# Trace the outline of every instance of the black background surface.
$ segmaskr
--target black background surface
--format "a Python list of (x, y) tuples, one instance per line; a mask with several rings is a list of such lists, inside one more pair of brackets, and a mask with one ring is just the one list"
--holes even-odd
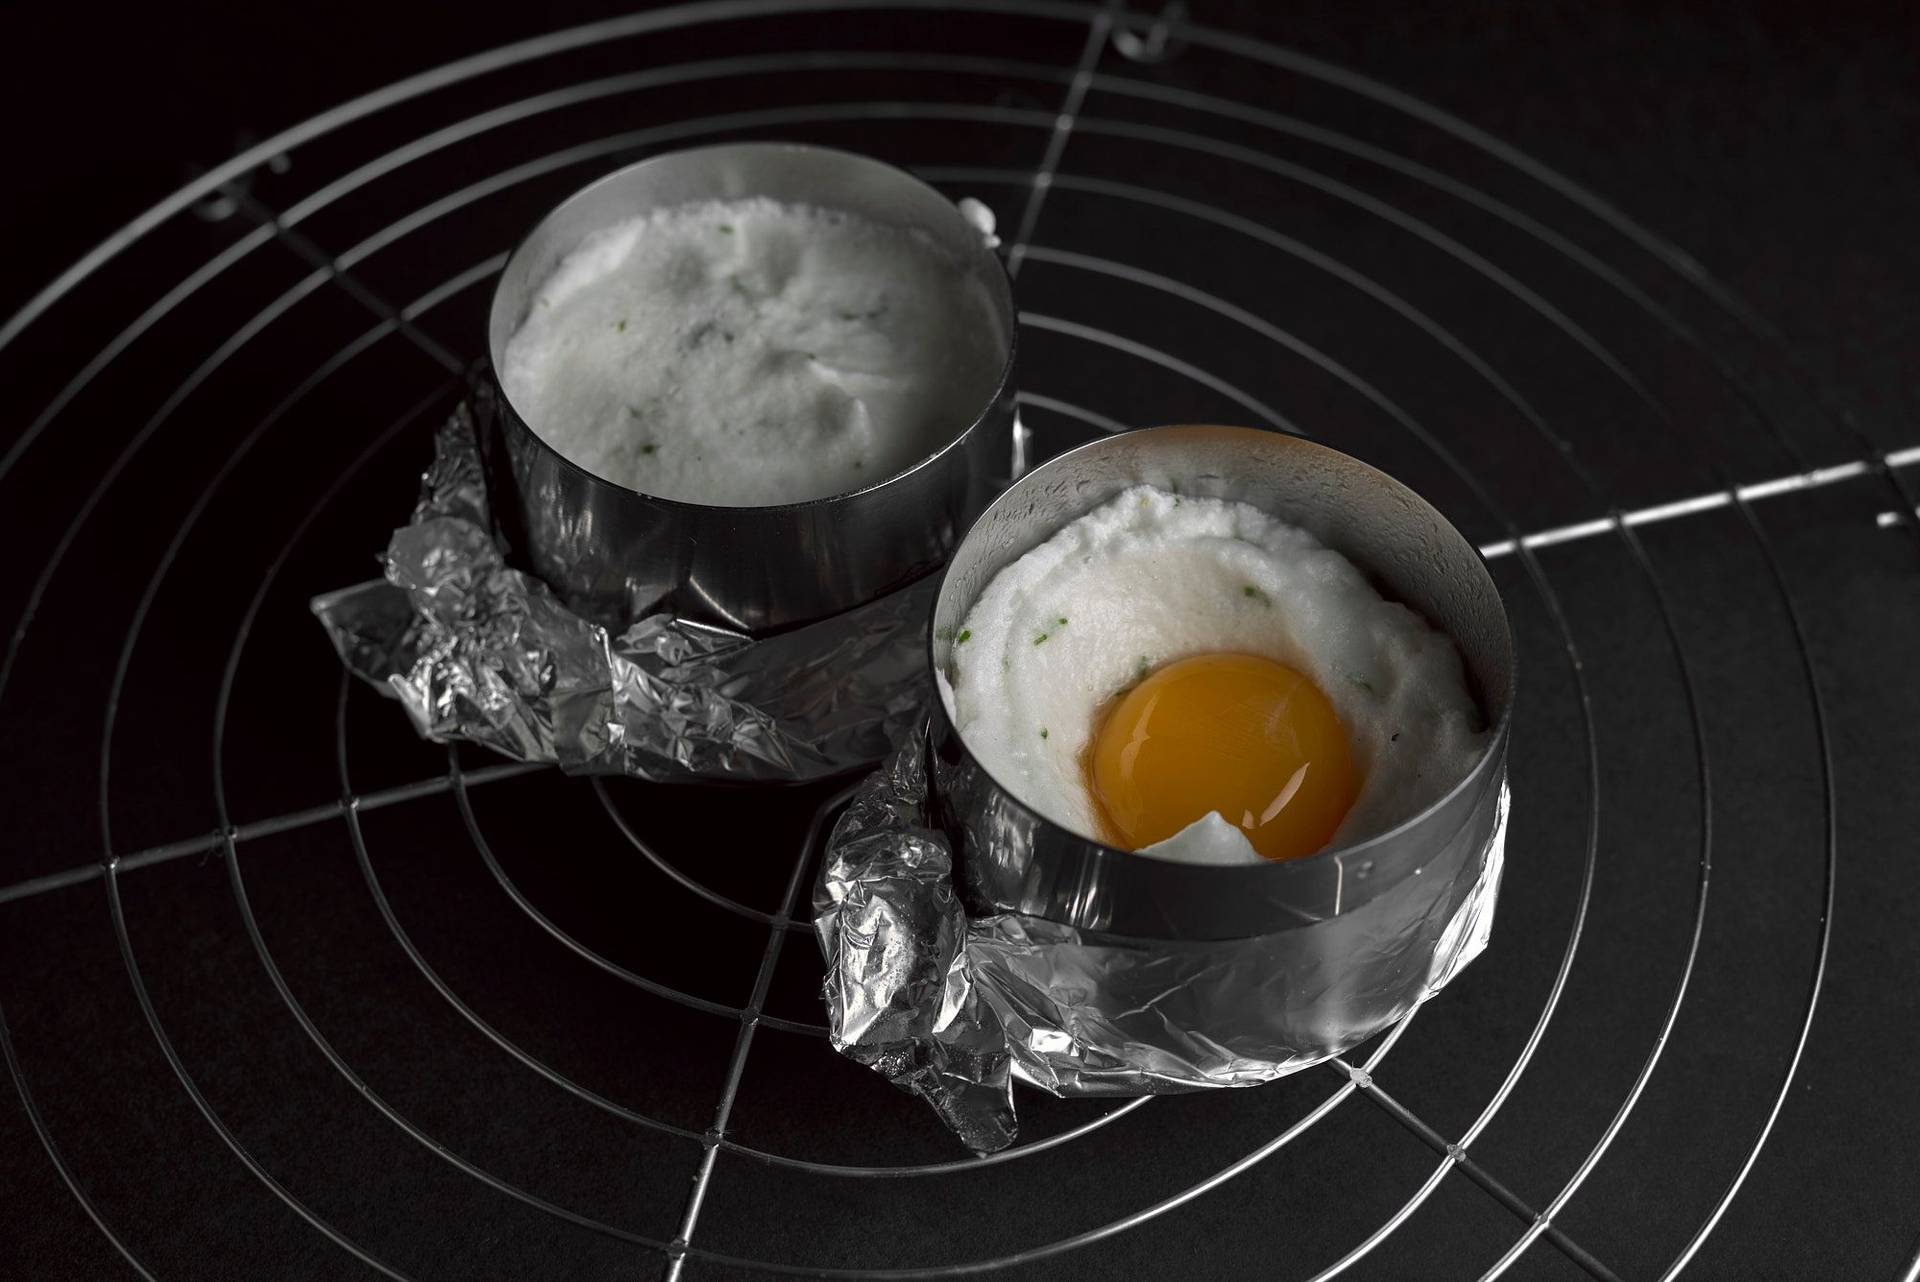
[[(1920, 816), (1920, 544), (1874, 523), (1893, 491), (1867, 476), (1759, 504), (1775, 566), (1730, 509), (1644, 527), (1666, 597), (1653, 596), (1624, 540), (1594, 539), (1542, 552), (1580, 648), (1599, 747), (1600, 841), (1580, 952), (1532, 1063), (1471, 1154), (1533, 1210), (1554, 1199), (1628, 1097), (1683, 973), (1689, 986), (1657, 1070), (1558, 1226), (1620, 1277), (1658, 1276), (1713, 1210), (1766, 1125), (1805, 1024), (1807, 1048), (1758, 1158), (1690, 1276), (1894, 1278), (1920, 1235), (1915, 828)], [(584, 1091), (697, 1135), (710, 1125), (735, 1026), (652, 997), (561, 948), (504, 895), (469, 834), (562, 930), (631, 972), (730, 1007), (747, 1000), (765, 931), (685, 894), (626, 844), (614, 815), (708, 886), (771, 911), (813, 799), (738, 800), (532, 773), (337, 817), (121, 876), (123, 923), (156, 1017), (204, 1102), (270, 1176), (355, 1244), (414, 1277), (654, 1277), (658, 1255), (504, 1198), (418, 1144), (362, 1092), (472, 1165), (579, 1214), (657, 1239), (674, 1235), (700, 1145), (609, 1117)], [(1516, 370), (1623, 507), (1656, 502), (1920, 442), (1920, 40), (1898, 7), (1252, 5), (1197, 2), (1194, 16), (1354, 69), (1438, 105), (1567, 175), (1681, 249), (1770, 321), (1821, 392), (1807, 397), (1777, 351), (1728, 338), (1670, 277), (1658, 290), (1778, 408), (1786, 445), (1744, 427), (1692, 382), (1698, 365), (1505, 239), (1496, 257), (1622, 350), (1682, 412), (1666, 432), (1643, 431), (1582, 362), (1514, 331), (1502, 304), (1349, 216), (1254, 182), (1223, 196), (1195, 161), (1091, 130), (1076, 135), (1063, 172), (1142, 174), (1347, 248), (1354, 259), (1452, 302), (1447, 321)], [(213, 494), (130, 655), (102, 789), (101, 725), (124, 634), (159, 548), (239, 440), (316, 361), (366, 328), (352, 300), (322, 290), (209, 385), (82, 533), (43, 601), (1, 705), (6, 830), (0, 886), (440, 775), (447, 761), (366, 690), (343, 692), (302, 601), (357, 577), (411, 493), (425, 438), (403, 431), (295, 538), (295, 519), (390, 420), (445, 389), (415, 353), (389, 338), (301, 402)], [(337, 102), (451, 58), (611, 12), (579, 3), (501, 10), (346, 3), (319, 6), (37, 7), (8, 15), (4, 93), (16, 196), (1, 209), (0, 315), (194, 171)], [(207, 1122), (149, 1030), (98, 879), (0, 904), (0, 1003), (41, 1123), (101, 1217), (158, 1278), (374, 1276), (268, 1190)], [(822, 1175), (721, 1153), (695, 1244), (774, 1261), (884, 1265), (970, 1260), (1077, 1233), (1176, 1193), (1282, 1132), (1338, 1088), (1324, 1069), (1253, 1091), (1154, 1102), (1049, 1154), (957, 1175), (887, 1181)], [(1449, 1139), (1472, 1125), (1535, 1029), (1581, 895), (1587, 790), (1578, 696), (1551, 619), (1513, 557), (1496, 561), (1524, 659), (1512, 859), (1494, 947), (1396, 1043), (1378, 1078), (1400, 1103)], [(1436, 1156), (1383, 1109), (1352, 1098), (1269, 1160), (1170, 1214), (1015, 1277), (1308, 1276), (1375, 1232), (1435, 1170)], [(1269, 257), (1244, 266), (1150, 209), (1130, 212), (1064, 183), (1048, 200), (1038, 243), (1133, 261), (1310, 330), (1372, 377), (1428, 384), (1427, 420), (1462, 447), (1522, 530), (1600, 513), (1542, 446), (1442, 368), (1403, 361), (1369, 315), (1303, 303), (1311, 286)], [(0, 488), (0, 611), (13, 620), (87, 486), (182, 371), (307, 269), (276, 252), (185, 307), (174, 343), (121, 361)], [(829, 1163), (949, 1162), (958, 1153), (929, 1117), (801, 1032), (761, 1029), (728, 1133), (738, 1144)], [(0, 442), (16, 434), (115, 328), (242, 230), (186, 217), (1, 358)], [(12, 1091), (0, 1101), (0, 1276), (134, 1277), (68, 1190)], [(1351, 1276), (1478, 1277), (1526, 1224), (1455, 1172)], [(1043, 330), (1023, 339), (1031, 384), (1133, 421), (1245, 413)], [(404, 297), (504, 244), (567, 180), (428, 249), (369, 261), (369, 280)], [(1367, 131), (1367, 114), (1188, 50), (1156, 76)], [(1132, 308), (1130, 335), (1214, 354), (1235, 379), (1265, 388), (1267, 354), (1206, 315)], [(1127, 313), (1135, 295), (1036, 256), (1020, 278), (1028, 308), (1086, 319)], [(1798, 610), (1829, 731), (1837, 876), (1828, 965), (1808, 1022), (1826, 882), (1820, 742), (1786, 599)], [(240, 615), (289, 539), (235, 672), (216, 809), (206, 730)], [(953, 36), (1050, 66), (1071, 65), (1077, 32), (1009, 21)], [(817, 1022), (813, 944), (795, 933), (779, 959), (768, 1014)], [(1432, 134), (1379, 128), (1424, 161), (1512, 194), (1510, 175)], [(260, 183), (262, 198), (296, 197), (372, 148), (356, 139)], [(1593, 221), (1546, 202), (1525, 206), (1613, 263), (1641, 263)], [(947, 142), (975, 165), (1031, 169), (1040, 135)], [(1479, 540), (1503, 531), (1436, 468), (1419, 483)], [(1024, 1098), (1029, 1137), (1077, 1126), (1110, 1106)], [(337, 250), (393, 216), (347, 202), (309, 230)], [(1712, 817), (1712, 891), (1689, 972), (1703, 801)], [(1337, 442), (1402, 471), (1399, 438), (1356, 422)], [(946, 30), (922, 16), (847, 30), (881, 48)], [(1507, 1276), (1585, 1276), (1543, 1240)], [(575, 1087), (567, 1090), (486, 1038), (446, 994)], [(467, 354), (473, 297), (428, 330)], [(668, 47), (676, 58), (740, 51), (713, 33)], [(1005, 101), (1049, 111), (1062, 86), (1033, 82)], [(1032, 415), (1044, 445), (1079, 439), (1071, 422)], [(1302, 380), (1293, 415), (1338, 417)], [(1138, 103), (1101, 101), (1101, 119), (1150, 118)], [(1008, 218), (1021, 192), (974, 183)], [(694, 1261), (687, 1277), (736, 1277), (730, 1265)], [(1690, 706), (1713, 767), (1702, 789)], [(293, 998), (339, 1064), (289, 1014)], [(453, 184), (430, 171), (416, 204)]]
[[(1320, 56), (1421, 96), (1523, 149), (1605, 197), (1689, 253), (1767, 316), (1815, 371), (1890, 446), (1903, 445), (1920, 403), (1912, 372), (1920, 341), (1920, 245), (1911, 233), (1920, 204), (1920, 96), (1914, 88), (1920, 29), (1910, 8), (1864, 2), (1807, 5), (1244, 3), (1201, 2), (1193, 16)], [(9, 15), (3, 83), (19, 197), (0, 216), (19, 249), (5, 265), (6, 298), (21, 297), (183, 179), (251, 141), (403, 76), (510, 41), (626, 10), (623, 6), (572, 2), (503, 6), (347, 1), (319, 6), (193, 3), (92, 9), (70, 5), (22, 5)]]

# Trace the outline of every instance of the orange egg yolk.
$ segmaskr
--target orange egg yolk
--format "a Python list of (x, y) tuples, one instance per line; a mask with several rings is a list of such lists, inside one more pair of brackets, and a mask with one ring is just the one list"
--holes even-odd
[(1221, 653), (1195, 656), (1166, 664), (1109, 703), (1100, 716), (1085, 762), (1089, 785), (1107, 826), (1109, 843), (1135, 850), (1166, 839), (1215, 810), (1240, 829), (1261, 856), (1278, 861), (1306, 856), (1326, 845), (1358, 795), (1360, 781), (1342, 725), (1327, 697), (1306, 676), (1273, 660), (1250, 655)]

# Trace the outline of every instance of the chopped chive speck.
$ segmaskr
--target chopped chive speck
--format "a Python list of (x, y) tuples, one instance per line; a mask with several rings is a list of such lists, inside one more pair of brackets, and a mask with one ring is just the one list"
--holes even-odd
[(1057, 618), (1057, 626), (1065, 626), (1069, 623), (1067, 617), (1062, 616)]
[(1043, 727), (1039, 731), (1040, 736), (1043, 740), (1049, 738), (1049, 732), (1047, 728)]
[(720, 233), (730, 235), (734, 233), (734, 227), (729, 224), (719, 224), (717, 228)]
[(624, 333), (627, 327), (627, 320), (623, 318), (617, 322), (615, 326), (616, 332), (620, 332)]
[(1036, 646), (1043, 644), (1049, 639), (1049, 633), (1045, 632), (1041, 632), (1034, 639), (1033, 644)]
[(1246, 598), (1270, 605), (1271, 601), (1265, 592), (1253, 585), (1243, 585), (1243, 594)]
[(962, 630), (955, 639), (955, 644), (964, 644), (969, 640), (972, 634), (970, 630)]
[(1353, 675), (1349, 675), (1347, 679), (1355, 686), (1360, 689), (1371, 695), (1376, 693), (1374, 687), (1366, 679)]
[(644, 455), (653, 455), (657, 450), (657, 445), (650, 442), (643, 444), (640, 448), (640, 452)]

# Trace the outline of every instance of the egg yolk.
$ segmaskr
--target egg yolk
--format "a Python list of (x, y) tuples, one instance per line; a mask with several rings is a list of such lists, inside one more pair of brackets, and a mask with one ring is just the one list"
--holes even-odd
[(1166, 664), (1106, 705), (1097, 724), (1085, 762), (1090, 790), (1109, 829), (1109, 843), (1136, 850), (1168, 838), (1214, 810), (1239, 827), (1262, 858), (1279, 861), (1311, 854), (1330, 840), (1355, 799), (1360, 783), (1343, 727), (1327, 697), (1306, 676), (1273, 660), (1250, 655), (1222, 653), (1195, 656)]

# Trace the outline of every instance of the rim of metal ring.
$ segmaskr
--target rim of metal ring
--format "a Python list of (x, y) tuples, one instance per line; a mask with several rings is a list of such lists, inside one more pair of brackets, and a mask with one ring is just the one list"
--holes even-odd
[[(915, 4), (742, 3), (742, 2), (696, 5), (558, 33), (439, 69), (341, 107), (279, 136), (218, 168), (142, 216), (33, 299), (0, 332), (0, 349), (3, 349), (63, 295), (146, 233), (206, 194), (264, 164), (271, 157), (342, 125), (485, 71), (671, 25), (689, 25), (722, 17), (749, 17), (820, 10), (923, 7)], [(1556, 1233), (1551, 1220), (1575, 1193), (1617, 1135), (1658, 1065), (1660, 1053), (1686, 993), (1706, 908), (1706, 886), (1710, 866), (1710, 787), (1706, 744), (1701, 731), (1686, 651), (1670, 615), (1656, 570), (1632, 529), (1588, 477), (1586, 484), (1601, 509), (1613, 511), (1613, 529), (1622, 540), (1659, 605), (1668, 641), (1687, 692), (1689, 714), (1693, 728), (1702, 806), (1701, 866), (1692, 939), (1661, 1034), (1626, 1099), (1596, 1146), (1575, 1174), (1542, 1212), (1538, 1221), (1521, 1234), (1489, 1275), (1496, 1275), (1508, 1267), (1542, 1233)], [(1531, 1037), (1498, 1091), (1475, 1123), (1456, 1143), (1446, 1145), (1439, 1167), (1399, 1213), (1321, 1276), (1331, 1276), (1346, 1268), (1412, 1214), (1451, 1168), (1459, 1165), (1471, 1178), (1475, 1175), (1471, 1157), (1465, 1152), (1520, 1079), (1557, 1006), (1579, 939), (1597, 862), (1598, 752), (1591, 715), (1591, 704), (1570, 628), (1543, 571), (1524, 543), (1517, 544), (1530, 580), (1560, 633), (1578, 694), (1588, 754), (1589, 820), (1582, 888), (1563, 960)], [(1445, 130), (1515, 167), (1589, 212), (1599, 215), (1667, 268), (1678, 271), (1685, 260), (1663, 243), (1538, 163), (1418, 101), (1312, 59), (1171, 18), (1162, 33), (1199, 46), (1218, 49), (1333, 84), (1394, 107), (1420, 123)], [(109, 896), (109, 906), (126, 971), (151, 1029), (183, 1085), (209, 1123), (256, 1177), (321, 1232), (380, 1272), (401, 1276), (337, 1233), (284, 1189), (240, 1144), (200, 1095), (170, 1041), (147, 995), (122, 911), (117, 879), (122, 872), (142, 865), (140, 853), (121, 856), (113, 853), (110, 844), (100, 872)], [(1383, 1100), (1389, 1098), (1370, 1077), (1375, 1066), (1391, 1044), (1391, 1038), (1364, 1067), (1347, 1073), (1347, 1082), (1307, 1119), (1291, 1128), (1283, 1136), (1185, 1192), (1078, 1237), (1041, 1246), (996, 1260), (906, 1270), (818, 1270), (801, 1267), (798, 1271), (846, 1276), (941, 1276), (1033, 1260), (1122, 1230), (1170, 1209), (1235, 1175), (1294, 1138), (1354, 1089)], [(187, 394), (255, 336), (324, 286), (342, 279), (353, 263), (382, 247), (372, 241), (331, 260), (327, 268), (316, 270), (282, 298), (277, 310), (258, 316), (219, 347), (127, 446), (112, 468), (103, 478), (53, 558), (39, 588), (34, 590), (36, 604), (46, 581), (50, 580), (79, 526), (90, 516), (100, 494), (104, 494), (128, 459), (162, 427)], [(298, 220), (283, 214), (275, 223), (262, 225), (195, 271), (117, 337), (0, 458), (0, 479), (30, 446), (41, 431), (110, 359), (164, 317), (168, 311), (206, 282), (242, 259), (251, 251), (291, 232)], [(1075, 118), (1089, 84), (1109, 90), (1129, 78), (1095, 75), (1090, 57), (1074, 68), (1006, 63), (994, 59), (947, 59), (954, 70), (971, 70), (981, 74), (1012, 74), (1011, 67), (1051, 83), (1066, 83), (1069, 97), (1063, 105), (1076, 110), (1059, 114), (1011, 111), (969, 113), (974, 118), (985, 115), (999, 123), (1053, 131), (1053, 140), (1062, 144), (1075, 124), (1092, 132), (1114, 122)], [(1827, 826), (1825, 896), (1830, 909), (1835, 862), (1831, 759), (1820, 689), (1813, 672), (1798, 608), (1751, 505), (1734, 493), (1744, 524), (1760, 549), (1792, 627), (1808, 688), (1821, 760)], [(1745, 1159), (1711, 1215), (1698, 1231), (1668, 1274), (1680, 1271), (1720, 1219), (1764, 1145), (1787, 1089), (1791, 1086), (1821, 987), (1830, 913), (1822, 913), (1820, 940), (1797, 1044), (1783, 1075), (1779, 1096)], [(1137, 359), (1155, 360), (1166, 368), (1210, 386), (1278, 426), (1286, 423), (1278, 411), (1249, 397), (1209, 372), (1125, 337), (1058, 318), (1029, 316), (1022, 319), (1038, 328), (1052, 327), (1057, 332), (1083, 341), (1098, 342)], [(127, 631), (114, 698), (109, 700), (108, 724), (103, 728), (101, 758), (103, 763), (100, 799), (103, 825), (108, 822), (110, 787), (106, 766), (109, 762), (113, 710), (148, 604), (150, 604), (194, 520), (231, 469), (231, 463), (210, 482), (171, 545), (148, 585), (133, 626)], [(151, 1275), (115, 1232), (103, 1219), (64, 1160), (36, 1105), (3, 1018), (0, 1019), (0, 1032), (11, 1074), (41, 1142), (86, 1212), (141, 1275)], [(239, 830), (229, 823), (219, 772), (219, 751), (216, 737), (216, 786), (223, 830), (212, 843), (228, 861), (234, 895), (253, 936), (254, 949), (296, 1019), (324, 1051), (330, 1050), (285, 988), (247, 907), (238, 849)], [(282, 409), (300, 397), (335, 368), (349, 364), (354, 356), (389, 333), (402, 332), (405, 324), (448, 297), (486, 278), (487, 262), (383, 319), (364, 339), (364, 346), (338, 354), (298, 388)], [(1082, 5), (1046, 5), (981, 4), (967, 7), (984, 11), (1016, 11), (1089, 28), (1087, 49), (1097, 56), (1105, 37), (1112, 33), (1113, 17), (1108, 10)], [(1733, 393), (1790, 452), (1765, 402), (1753, 394), (1710, 348), (1696, 340), (1672, 315), (1642, 295), (1631, 300), (1643, 308), (1650, 306), (1660, 312), (1654, 319), (1685, 339), (1718, 367)], [(765, 1261), (749, 1261), (691, 1244), (687, 1239), (695, 1225), (691, 1215), (684, 1221), (686, 1231), (672, 1243), (611, 1231), (662, 1251), (675, 1261), (690, 1256), (752, 1269), (792, 1269), (794, 1266)], [(1499, 516), (1499, 509), (1466, 469), (1403, 411), (1392, 416), (1426, 443), (1444, 465), (1459, 474), (1490, 513), (1518, 540), (1521, 531)], [(950, 1163), (917, 1168), (849, 1168), (755, 1153), (826, 1174), (941, 1173), (971, 1167), (972, 1163)], [(1682, 274), (1708, 296), (1708, 299), (1764, 338), (1772, 338), (1734, 297), (1691, 271)], [(320, 818), (344, 817), (355, 839), (363, 871), (379, 896), (364, 843), (359, 840), (358, 811), (363, 801), (354, 797), (345, 777), (341, 778), (344, 796), (333, 810)], [(1017, 247), (1024, 256), (1077, 270), (1101, 270), (1089, 257), (1021, 241)], [(1553, 243), (1557, 233), (1517, 212), (1491, 208), (1499, 217), (1565, 254), (1567, 242)], [(1040, 408), (1064, 412), (1094, 426), (1102, 426), (1100, 416), (1038, 391), (1028, 394), (1028, 402)], [(754, 1007), (721, 1007), (717, 1002), (699, 1007), (741, 1021), (747, 1034), (760, 1023), (780, 1027)], [(1033, 173), (1008, 171), (1008, 182), (1028, 185), (1035, 194), (1043, 194), (1047, 186), (1067, 187), (1078, 176), (1045, 171), (1047, 182), (1040, 182)], [(1093, 1125), (1011, 1151), (1015, 1154), (1063, 1143), (1137, 1106), (1135, 1104), (1100, 1117)], [(4, 667), (0, 669), (0, 697), (32, 617), (31, 608), (11, 641)], [(1196, 296), (1200, 291), (1190, 291), (1184, 297), (1242, 324), (1254, 318), (1236, 314), (1224, 300)], [(776, 949), (779, 939), (797, 925), (790, 914), (767, 914), (765, 924), (772, 926), (770, 952)], [(708, 121), (685, 121), (666, 127), (695, 133), (714, 128), (735, 128), (751, 120), (733, 119), (719, 124)], [(1447, 193), (1473, 202), (1484, 210), (1500, 205), (1491, 195), (1473, 199), (1474, 188), (1447, 179), (1453, 186)], [(709, 1146), (701, 1184), (712, 1172), (712, 1157), (719, 1149), (753, 1155), (754, 1151), (721, 1138)], [(373, 239), (386, 243), (418, 225), (410, 217), (391, 224)], [(1626, 278), (1605, 275), (1605, 264), (1573, 260), (1617, 290)], [(1914, 507), (1896, 468), (1881, 469), (1890, 484), (1905, 502), (1905, 511)], [(1553, 440), (1552, 428), (1516, 398), (1515, 404), (1539, 432)], [(875, 104), (845, 103), (850, 119), (874, 119)], [(1366, 389), (1364, 384), (1347, 385), (1376, 406), (1391, 404), (1376, 389)], [(465, 803), (465, 789), (457, 764), (449, 771), (447, 786)], [(235, 640), (228, 677), (241, 651), (253, 610)], [(400, 1118), (388, 1115), (422, 1145), (435, 1148), (430, 1137), (416, 1132)], [(700, 1135), (633, 1115), (637, 1121), (680, 1133), (685, 1138), (699, 1140)], [(1201, 203), (1171, 197), (1182, 205), (1181, 212), (1204, 218)], [(1134, 283), (1175, 293), (1179, 282), (1149, 282), (1135, 279)], [(1475, 371), (1484, 373), (1499, 391), (1502, 385), (1493, 367), (1482, 362)], [(444, 200), (417, 212), (430, 218), (451, 208)], [(541, 1207), (558, 1216), (578, 1223), (585, 1221), (562, 1207)], [(1256, 325), (1247, 327), (1268, 341), (1285, 341), (1279, 332), (1262, 333)], [(486, 178), (480, 186), (511, 180), (518, 171)], [(275, 420), (272, 414), (257, 427), (249, 442), (268, 430)], [(356, 1081), (348, 1064), (329, 1053), (337, 1069)], [(1463, 349), (1453, 353), (1473, 365), (1479, 359)], [(317, 209), (316, 196), (305, 201), (302, 216)], [(389, 913), (389, 923), (404, 948), (405, 937)], [(483, 1180), (496, 1180), (476, 1167), (468, 1173)], [(1048, 152), (1056, 163), (1061, 147), (1049, 145)], [(1324, 367), (1330, 371), (1341, 367), (1329, 356)], [(369, 166), (357, 172), (364, 182), (376, 175), (367, 173)], [(1404, 168), (1412, 162), (1383, 153)], [(266, 594), (264, 582), (255, 600), (255, 609)], [(340, 734), (341, 761), (345, 768), (345, 740)], [(476, 845), (484, 849), (477, 825), (473, 829)], [(304, 529), (306, 522), (293, 534), (288, 551)], [(1103, 194), (1114, 198), (1127, 198), (1110, 189)], [(554, 91), (553, 99), (566, 96), (571, 90)], [(1257, 110), (1243, 104), (1232, 104), (1244, 112)], [(457, 997), (443, 990), (443, 995), (458, 1006)], [(585, 1223), (586, 1228), (608, 1229), (610, 1226)], [(461, 1166), (461, 1161), (436, 1148), (444, 1156)], [(887, 55), (865, 55), (884, 63)], [(409, 160), (427, 153), (416, 148)], [(1070, 121), (1064, 131), (1059, 124), (1061, 117)], [(1023, 225), (1032, 227), (1032, 217), (1023, 218)], [(1444, 328), (1428, 336), (1439, 340)], [(1032, 215), (1038, 205), (1030, 203), (1027, 214)], [(669, 995), (669, 1000), (685, 998), (685, 994)], [(1326, 258), (1326, 264), (1338, 266), (1337, 260)], [(1263, 113), (1272, 128), (1272, 113)], [(1283, 248), (1268, 240), (1268, 248)], [(380, 442), (369, 448), (369, 458)], [(1589, 351), (1597, 357), (1603, 349)]]

